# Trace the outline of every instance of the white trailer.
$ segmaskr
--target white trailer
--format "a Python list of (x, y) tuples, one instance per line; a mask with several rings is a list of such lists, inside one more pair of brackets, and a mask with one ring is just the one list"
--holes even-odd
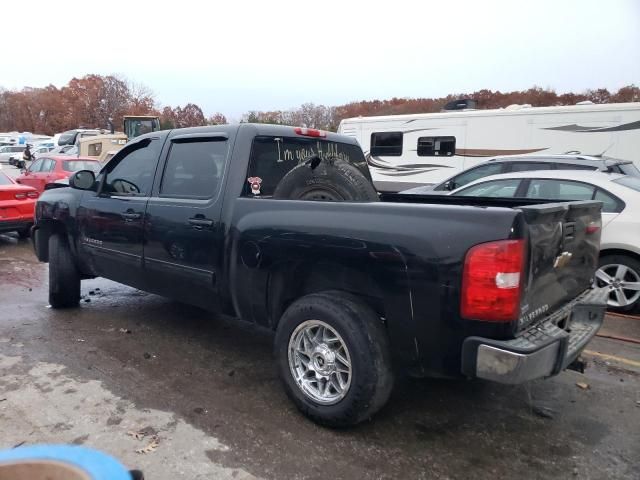
[(640, 103), (598, 104), (587, 103), (570, 106), (542, 107), (531, 107), (527, 105), (514, 105), (504, 109), (444, 111), (437, 113), (350, 118), (341, 121), (337, 132), (356, 138), (364, 151), (375, 183), (381, 191), (397, 191), (415, 186), (438, 182), (494, 156), (511, 155), (578, 152), (587, 155), (599, 155), (604, 153), (608, 156), (633, 161), (640, 167)]

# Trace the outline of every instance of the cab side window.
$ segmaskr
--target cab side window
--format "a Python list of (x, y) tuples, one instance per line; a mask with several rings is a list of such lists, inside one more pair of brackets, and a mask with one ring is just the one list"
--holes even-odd
[(43, 164), (41, 170), (41, 172), (50, 172), (54, 170), (55, 165), (55, 161), (52, 159), (43, 159)]
[(488, 181), (471, 186), (457, 193), (457, 195), (462, 196), (496, 197), (514, 197), (517, 191), (521, 181), (520, 179), (503, 179), (501, 180)]
[(155, 171), (161, 148), (161, 143), (159, 139), (145, 139), (131, 145), (119, 152), (109, 164), (102, 192), (113, 195), (144, 196), (149, 195), (152, 187)]
[(225, 139), (212, 139), (204, 141), (200, 140), (176, 141), (172, 142), (162, 180), (159, 196), (170, 197), (209, 199), (217, 196), (222, 184), (222, 176), (226, 162), (228, 143)]
[(568, 201), (577, 200), (591, 200), (595, 192), (595, 186), (580, 182), (550, 179), (531, 179), (526, 196), (530, 198), (537, 198)]
[[(449, 182), (449, 191), (463, 186), (474, 181), (487, 176), (494, 175), (502, 173), (503, 165), (502, 163), (489, 163), (469, 170), (453, 178)], [(447, 188), (437, 188), (444, 190)]]
[(35, 173), (40, 172), (43, 164), (43, 159), (42, 161), (41, 159), (36, 161), (29, 167), (28, 171), (31, 173)]

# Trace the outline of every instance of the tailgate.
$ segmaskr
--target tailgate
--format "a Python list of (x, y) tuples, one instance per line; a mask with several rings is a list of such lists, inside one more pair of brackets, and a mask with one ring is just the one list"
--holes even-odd
[(522, 213), (519, 226), (529, 245), (526, 273), (518, 330), (522, 329), (547, 315), (575, 298), (592, 284), (598, 264), (601, 228), (601, 203), (593, 201), (576, 201), (526, 206), (519, 207)]

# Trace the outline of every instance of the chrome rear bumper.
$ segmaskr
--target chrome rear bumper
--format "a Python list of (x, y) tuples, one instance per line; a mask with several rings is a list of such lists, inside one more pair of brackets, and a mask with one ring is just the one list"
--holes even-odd
[(604, 289), (592, 288), (542, 321), (522, 332), (515, 339), (503, 341), (477, 337), (470, 337), (464, 340), (462, 356), (462, 371), (465, 375), (508, 384), (517, 384), (536, 379), (556, 375), (574, 362), (602, 325), (607, 305), (608, 292)]

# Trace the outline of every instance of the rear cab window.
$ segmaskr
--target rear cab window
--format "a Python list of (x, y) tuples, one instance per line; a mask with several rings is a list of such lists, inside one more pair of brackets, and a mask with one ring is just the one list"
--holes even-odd
[(334, 157), (348, 162), (357, 168), (366, 178), (371, 179), (364, 155), (359, 145), (314, 138), (304, 137), (272, 136), (256, 136), (253, 141), (247, 178), (243, 192), (244, 196), (263, 198), (271, 198), (279, 182), (291, 169), (316, 155), (322, 159)]

